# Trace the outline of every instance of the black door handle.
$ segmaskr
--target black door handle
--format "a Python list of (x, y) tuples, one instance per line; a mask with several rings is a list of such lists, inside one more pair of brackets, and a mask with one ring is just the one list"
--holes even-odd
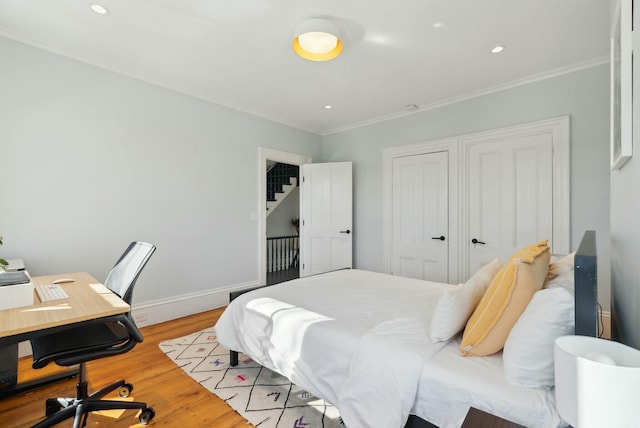
[(473, 238), (471, 242), (474, 244), (480, 244), (484, 245), (487, 243), (477, 240), (479, 239)]
[(350, 230), (346, 230), (344, 231), (340, 231), (340, 233), (350, 234), (351, 232)]
[(437, 240), (445, 241), (446, 238), (443, 236), (439, 236), (441, 237), (433, 237), (430, 239)]

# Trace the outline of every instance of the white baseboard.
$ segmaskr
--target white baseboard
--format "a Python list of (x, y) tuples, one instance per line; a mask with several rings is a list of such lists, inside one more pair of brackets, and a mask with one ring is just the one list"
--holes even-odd
[[(134, 319), (138, 327), (143, 327), (164, 322), (191, 315), (226, 306), (229, 302), (229, 292), (255, 287), (259, 286), (259, 280), (247, 282), (199, 292), (185, 294), (168, 298), (133, 304), (131, 311)], [(28, 356), (32, 354), (30, 344), (28, 341), (19, 344), (19, 357)]]
[(143, 327), (191, 315), (226, 306), (229, 302), (229, 292), (255, 287), (259, 286), (259, 281), (252, 281), (195, 293), (191, 293), (158, 300), (135, 304), (132, 306), (132, 315), (138, 327)]
[(601, 315), (602, 320), (603, 330), (601, 336), (602, 338), (607, 339), (611, 339), (611, 315), (609, 311), (602, 311), (602, 317)]
[(30, 342), (26, 341), (27, 342), (23, 342), (19, 343), (18, 348), (18, 356), (19, 358), (32, 355), (32, 351), (31, 349)]

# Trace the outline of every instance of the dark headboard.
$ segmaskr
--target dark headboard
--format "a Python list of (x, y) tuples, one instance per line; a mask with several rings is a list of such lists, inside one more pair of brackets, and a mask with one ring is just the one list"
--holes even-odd
[(575, 334), (595, 337), (599, 337), (598, 316), (597, 283), (597, 267), (596, 238), (595, 231), (586, 231), (583, 236), (580, 244), (575, 254), (574, 265), (575, 305)]

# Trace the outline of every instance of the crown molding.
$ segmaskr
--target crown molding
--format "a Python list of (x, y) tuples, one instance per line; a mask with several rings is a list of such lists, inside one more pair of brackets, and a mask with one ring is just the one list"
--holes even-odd
[(567, 66), (515, 80), (491, 87), (435, 102), (421, 106), (417, 109), (409, 112), (405, 111), (395, 113), (337, 128), (321, 133), (321, 136), (325, 136), (359, 128), (370, 125), (384, 122), (421, 113), (430, 110), (491, 94), (526, 85), (536, 82), (568, 74), (609, 63), (611, 58), (608, 56), (601, 57)]

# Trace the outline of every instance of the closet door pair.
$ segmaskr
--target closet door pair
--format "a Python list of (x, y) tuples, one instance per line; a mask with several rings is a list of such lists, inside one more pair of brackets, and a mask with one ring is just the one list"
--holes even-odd
[(497, 258), (504, 261), (519, 248), (547, 239), (554, 253), (567, 253), (569, 248), (569, 122), (567, 117), (462, 136), (436, 142), (389, 149), (384, 158), (390, 173), (388, 223), (391, 239), (387, 238), (387, 272), (397, 275), (448, 283), (463, 282), (483, 265)]

